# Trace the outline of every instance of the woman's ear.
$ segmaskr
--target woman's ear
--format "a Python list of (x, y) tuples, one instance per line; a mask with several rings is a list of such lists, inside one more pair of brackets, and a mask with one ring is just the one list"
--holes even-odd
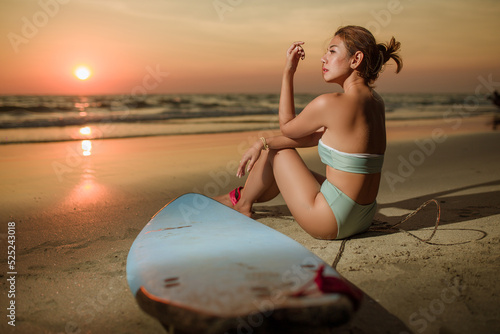
[(364, 54), (360, 51), (356, 51), (356, 53), (351, 57), (351, 61), (350, 65), (352, 69), (356, 69), (361, 63), (364, 57)]

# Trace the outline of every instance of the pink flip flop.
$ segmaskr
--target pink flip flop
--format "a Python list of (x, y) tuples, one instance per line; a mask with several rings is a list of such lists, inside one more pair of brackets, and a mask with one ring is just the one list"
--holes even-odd
[(243, 187), (238, 187), (231, 191), (229, 194), (230, 199), (233, 205), (233, 206), (237, 204), (240, 198), (241, 194), (241, 189), (243, 189)]

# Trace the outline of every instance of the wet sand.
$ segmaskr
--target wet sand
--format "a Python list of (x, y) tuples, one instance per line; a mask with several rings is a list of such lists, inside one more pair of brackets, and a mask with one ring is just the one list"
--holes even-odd
[[(94, 140), (90, 156), (83, 156), (80, 141), (31, 144), (0, 145), (2, 197), (0, 208), (2, 262), (0, 331), (4, 333), (166, 333), (160, 324), (139, 309), (127, 286), (125, 268), (128, 251), (136, 236), (151, 217), (168, 202), (182, 193), (197, 192), (212, 196), (227, 192), (242, 183), (233, 175), (243, 149), (255, 138), (261, 135), (256, 132)], [(498, 281), (500, 248), (500, 133), (492, 131), (487, 116), (450, 121), (442, 120), (388, 123), (389, 142), (374, 227), (379, 228), (397, 223), (427, 200), (436, 198), (441, 208), (441, 223), (430, 245), (404, 232), (393, 230), (370, 231), (348, 240), (337, 266), (339, 272), (370, 296), (352, 323), (334, 332), (377, 333), (496, 333), (500, 327), (500, 305)], [(329, 263), (334, 263), (342, 242), (317, 240), (304, 233), (293, 219), (280, 197), (268, 203), (256, 206), (257, 220), (295, 239)], [(16, 327), (8, 325), (8, 271), (6, 262), (8, 222), (15, 222), (16, 270), (15, 293)], [(431, 235), (436, 217), (436, 204), (431, 204), (399, 227), (421, 238)], [(299, 150), (311, 168), (320, 172), (324, 169), (314, 149)]]

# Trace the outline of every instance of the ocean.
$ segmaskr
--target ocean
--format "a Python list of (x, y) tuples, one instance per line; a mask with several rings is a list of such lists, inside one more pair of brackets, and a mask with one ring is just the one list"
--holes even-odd
[[(196, 133), (254, 130), (261, 126), (265, 128), (276, 128), (279, 99), (279, 94), (161, 94), (137, 97), (129, 95), (63, 96), (0, 96), (0, 144), (32, 142), (110, 138), (138, 136)], [(387, 120), (406, 120), (442, 117), (451, 113), (460, 113), (469, 115), (495, 112), (497, 109), (487, 97), (470, 94), (382, 94), (386, 104)], [(317, 95), (307, 94), (296, 94), (295, 99), (298, 113)], [(81, 132), (81, 128), (98, 129), (93, 135)], [(220, 126), (223, 122), (227, 126)]]

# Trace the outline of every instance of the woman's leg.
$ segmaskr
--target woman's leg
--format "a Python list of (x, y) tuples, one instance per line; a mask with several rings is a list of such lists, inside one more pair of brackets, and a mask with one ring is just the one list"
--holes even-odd
[(255, 203), (265, 202), (270, 200), (277, 196), (280, 192), (276, 184), (269, 158), (270, 158), (269, 151), (263, 151), (248, 176), (239, 198), (237, 204), (233, 206), (228, 194), (223, 195), (215, 198), (214, 199), (228, 206), (232, 207), (236, 210), (250, 217), (252, 213), (252, 205)]
[(263, 151), (249, 174), (242, 191), (241, 196), (238, 202), (234, 207), (238, 211), (251, 217), (252, 207), (254, 203), (266, 202), (276, 197), (280, 192), (275, 180), (270, 160), (272, 151)]
[(271, 164), (275, 181), (287, 205), (295, 219), (304, 230), (314, 237), (324, 239), (335, 239), (337, 235), (337, 224), (334, 214), (320, 190), (321, 184), (325, 178), (311, 172), (295, 149), (286, 149), (272, 152), (272, 156), (269, 160)]
[(315, 237), (325, 239), (334, 239), (337, 234), (337, 224), (332, 211), (324, 197), (319, 191), (321, 184), (326, 178), (310, 171), (294, 148), (283, 150), (273, 150), (262, 152), (261, 156), (254, 166), (248, 177), (238, 202), (233, 208), (250, 217), (253, 203), (267, 201), (277, 196), (280, 192), (294, 217), (304, 230)]

